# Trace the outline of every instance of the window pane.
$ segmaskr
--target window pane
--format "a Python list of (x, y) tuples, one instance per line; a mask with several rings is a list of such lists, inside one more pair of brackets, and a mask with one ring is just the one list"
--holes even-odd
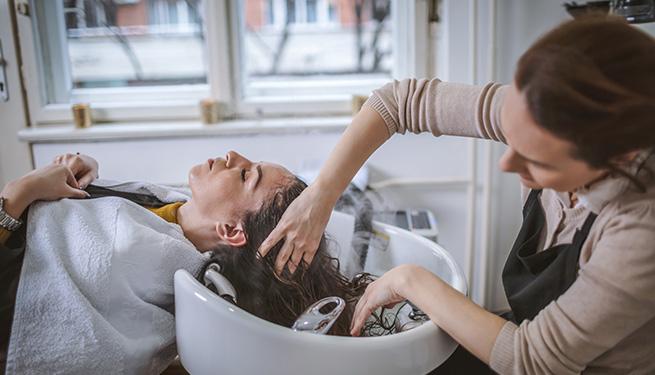
[(207, 73), (202, 22), (200, 15), (202, 0), (63, 0), (64, 7), (66, 32), (73, 88), (173, 85), (180, 84), (203, 84), (207, 82)]
[(392, 63), (392, 39), (391, 0), (241, 0), (243, 15), (242, 55), (245, 60), (241, 66), (245, 67), (246, 95), (257, 95), (257, 88), (292, 82), (304, 82), (311, 81), (316, 83), (339, 80), (351, 81), (376, 78), (385, 79), (391, 77)]
[(317, 8), (317, 0), (306, 0), (307, 20), (308, 24), (309, 23), (317, 22), (317, 14), (316, 16)]

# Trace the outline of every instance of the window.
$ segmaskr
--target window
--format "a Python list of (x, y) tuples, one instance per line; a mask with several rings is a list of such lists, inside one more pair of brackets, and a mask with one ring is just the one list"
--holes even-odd
[[(34, 124), (71, 123), (70, 104), (78, 102), (90, 102), (95, 120), (112, 122), (169, 119), (198, 119), (198, 100), (212, 96), (224, 103), (226, 113), (239, 117), (349, 114), (352, 94), (365, 94), (395, 77), (426, 76), (435, 51), (429, 44), (428, 9), (442, 0), (53, 0), (30, 2), (32, 9), (29, 16), (18, 15), (18, 31), (22, 49), (31, 119)], [(451, 4), (455, 16), (465, 18), (458, 1), (443, 0)]]
[(203, 33), (199, 15), (199, 0), (155, 0), (121, 3), (98, 0), (63, 0), (63, 11), (65, 15), (65, 31), (68, 61), (73, 88), (153, 86), (188, 84), (207, 84)]
[(307, 0), (306, 7), (307, 14), (306, 15), (306, 19), (308, 23), (313, 23), (317, 22), (317, 16), (316, 11), (317, 13), (316, 5), (317, 7), (317, 1), (315, 0)]
[[(273, 93), (288, 94), (301, 90), (305, 93), (327, 92), (349, 94), (368, 91), (373, 87), (389, 80), (391, 76), (393, 60), (391, 0), (370, 0), (366, 1), (350, 0), (336, 2), (327, 0), (276, 0), (265, 2), (258, 0), (245, 0), (242, 18), (244, 23), (238, 33), (242, 38), (242, 50), (240, 66), (245, 67), (244, 81), (241, 86), (245, 87), (244, 96), (260, 96)], [(284, 21), (267, 24), (261, 21), (270, 18), (271, 8), (284, 15)], [(329, 14), (329, 5), (334, 8), (332, 19)]]

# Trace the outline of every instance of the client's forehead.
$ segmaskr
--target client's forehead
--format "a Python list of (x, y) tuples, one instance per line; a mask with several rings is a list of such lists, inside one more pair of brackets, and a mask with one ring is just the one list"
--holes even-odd
[(258, 171), (255, 173), (261, 173), (261, 179), (258, 184), (265, 186), (268, 189), (273, 189), (281, 185), (285, 185), (289, 183), (295, 176), (288, 170), (282, 166), (278, 164), (267, 162), (258, 162), (255, 167)]

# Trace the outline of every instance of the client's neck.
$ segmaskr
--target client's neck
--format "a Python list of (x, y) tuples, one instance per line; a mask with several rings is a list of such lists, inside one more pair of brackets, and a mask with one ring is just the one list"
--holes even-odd
[(211, 250), (216, 246), (216, 233), (213, 224), (201, 219), (203, 216), (198, 214), (192, 201), (189, 201), (179, 207), (177, 214), (177, 222), (181, 227), (185, 236), (199, 251), (203, 252)]

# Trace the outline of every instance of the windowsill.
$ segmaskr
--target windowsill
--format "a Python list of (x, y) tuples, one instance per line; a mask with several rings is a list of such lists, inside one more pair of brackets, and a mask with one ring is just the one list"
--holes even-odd
[(186, 138), (212, 136), (229, 136), (271, 134), (294, 134), (310, 132), (342, 132), (353, 119), (349, 116), (341, 116), (339, 117), (293, 118), (283, 118), (259, 120), (229, 120), (215, 124), (205, 125), (196, 121), (178, 122), (148, 122), (93, 125), (85, 129), (79, 129), (72, 126), (44, 126), (21, 130), (18, 134), (19, 140), (30, 143), (50, 143), (123, 140), (165, 138)]

